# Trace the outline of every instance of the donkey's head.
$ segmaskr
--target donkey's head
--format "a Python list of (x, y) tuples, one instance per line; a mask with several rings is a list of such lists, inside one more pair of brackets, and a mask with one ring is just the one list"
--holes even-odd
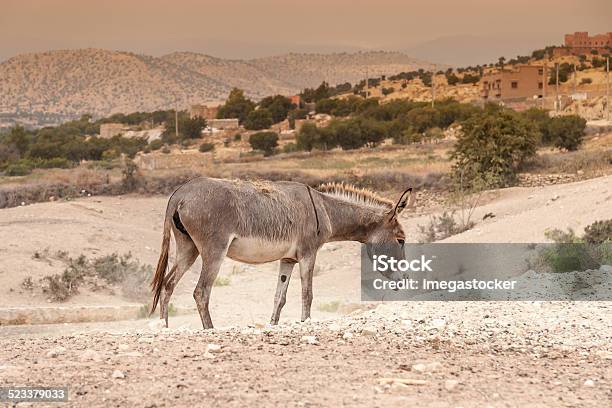
[[(405, 208), (413, 205), (415, 197), (410, 187), (400, 197), (396, 204), (390, 210), (386, 211), (378, 222), (372, 226), (366, 238), (365, 244), (372, 248), (374, 253), (379, 255), (383, 254), (401, 261), (404, 257), (404, 245), (406, 236), (404, 230), (399, 222), (398, 217)], [(386, 277), (391, 278), (393, 274), (390, 270), (388, 274), (383, 273)]]

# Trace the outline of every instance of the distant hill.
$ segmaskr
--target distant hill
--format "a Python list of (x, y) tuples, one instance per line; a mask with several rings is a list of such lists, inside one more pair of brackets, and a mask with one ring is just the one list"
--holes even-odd
[(156, 57), (125, 52), (96, 49), (80, 49), (43, 52), (19, 55), (0, 64), (0, 112), (43, 112), (67, 114), (92, 113), (96, 115), (106, 115), (119, 112), (148, 111), (176, 107), (185, 108), (191, 104), (224, 100), (232, 87), (242, 87), (251, 97), (258, 98), (275, 93), (288, 94), (298, 92), (305, 87), (317, 86), (324, 79), (333, 84), (347, 81), (354, 82), (363, 78), (367, 69), (371, 77), (383, 74), (391, 74), (421, 68), (430, 69), (436, 66), (397, 52), (369, 52), (322, 54), (292, 54), (248, 60), (221, 59), (198, 53), (182, 52)]
[(534, 48), (534, 44), (555, 44), (559, 38), (547, 36), (540, 36), (536, 42), (532, 35), (517, 33), (510, 35), (495, 35), (487, 36), (461, 35), (441, 37), (404, 49), (406, 53), (412, 56), (436, 63), (447, 64), (457, 67), (474, 66), (478, 64), (487, 64), (493, 62), (497, 62), (499, 57), (503, 56), (507, 59), (513, 58), (519, 55), (530, 55)]

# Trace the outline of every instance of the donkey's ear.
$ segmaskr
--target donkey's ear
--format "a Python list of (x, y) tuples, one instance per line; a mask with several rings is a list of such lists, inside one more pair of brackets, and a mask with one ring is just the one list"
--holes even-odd
[(409, 188), (403, 192), (393, 210), (391, 210), (389, 214), (391, 218), (395, 218), (407, 207), (412, 207), (414, 204), (416, 194), (413, 194), (412, 188)]

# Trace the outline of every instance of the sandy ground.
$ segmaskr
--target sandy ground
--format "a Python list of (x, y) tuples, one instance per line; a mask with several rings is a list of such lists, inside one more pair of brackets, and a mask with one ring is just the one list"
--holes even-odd
[[(254, 267), (225, 262), (221, 274), (230, 278), (230, 285), (213, 288), (211, 313), (218, 330), (201, 331), (197, 315), (171, 317), (169, 331), (149, 328), (150, 321), (0, 327), (0, 385), (69, 385), (72, 406), (184, 406), (188, 405), (271, 406), (397, 406), (401, 405), (478, 407), (605, 406), (612, 398), (612, 322), (611, 302), (417, 302), (359, 305), (358, 244), (342, 243), (326, 246), (319, 254), (312, 322), (297, 324), (300, 308), (299, 279), (292, 280), (280, 327), (267, 328), (276, 281), (276, 263)], [(69, 202), (39, 204), (0, 211), (0, 307), (23, 305), (48, 305), (44, 295), (19, 288), (26, 275), (35, 279), (63, 270), (63, 264), (32, 259), (33, 252), (45, 249), (90, 255), (129, 251), (143, 262), (155, 264), (161, 235), (161, 221), (166, 201), (164, 197), (96, 197)], [(595, 220), (612, 218), (612, 176), (575, 183), (538, 188), (515, 188), (494, 192), (473, 216), (478, 223), (474, 229), (448, 240), (464, 242), (543, 242), (545, 229), (570, 227), (580, 231)], [(188, 307), (194, 305), (191, 295), (199, 267), (197, 263), (178, 286), (172, 303)], [(70, 300), (69, 304), (120, 304), (128, 301), (105, 294), (84, 292)], [(410, 215), (403, 220), (408, 237), (416, 241), (417, 226), (426, 222), (428, 215)], [(340, 314), (321, 311), (331, 302), (340, 302)], [(207, 352), (209, 343), (222, 346), (220, 352)], [(486, 213), (494, 213), (495, 218), (479, 221)]]

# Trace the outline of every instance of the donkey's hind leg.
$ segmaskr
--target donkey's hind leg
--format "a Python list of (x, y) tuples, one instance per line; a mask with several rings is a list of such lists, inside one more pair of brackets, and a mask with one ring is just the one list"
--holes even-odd
[(204, 329), (209, 329), (214, 327), (209, 312), (209, 304), (210, 296), (213, 284), (217, 276), (223, 260), (227, 252), (229, 244), (229, 238), (223, 240), (206, 243), (201, 247), (206, 248), (201, 251), (202, 265), (202, 269), (201, 274), (193, 294), (201, 318), (202, 324)]
[(175, 229), (174, 233), (176, 245), (176, 260), (174, 265), (165, 280), (160, 297), (160, 318), (165, 320), (165, 324), (168, 328), (168, 306), (173, 292), (176, 286), (182, 277), (195, 261), (199, 253), (196, 246), (190, 237)]
[(281, 311), (285, 303), (287, 290), (292, 272), (296, 261), (284, 260), (284, 259), (280, 261), (278, 282), (275, 296), (274, 301), (274, 307), (270, 323), (273, 325), (277, 325), (279, 320)]

